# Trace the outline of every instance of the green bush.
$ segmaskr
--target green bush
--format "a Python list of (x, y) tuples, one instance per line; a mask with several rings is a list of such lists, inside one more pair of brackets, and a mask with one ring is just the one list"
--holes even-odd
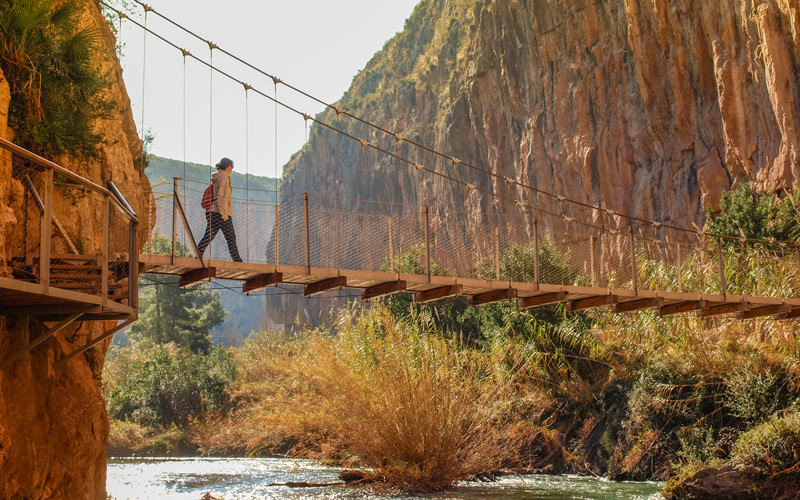
[(800, 463), (800, 412), (796, 408), (792, 413), (782, 416), (775, 416), (763, 423), (742, 434), (734, 446), (733, 452), (734, 462), (744, 465), (759, 467), (774, 472), (779, 472)]
[[(109, 415), (112, 419), (133, 421), (142, 425), (167, 427), (171, 425), (186, 426), (190, 421), (203, 419), (207, 412), (222, 410), (228, 401), (230, 384), (236, 377), (236, 369), (233, 358), (226, 347), (217, 347), (208, 355), (194, 354), (187, 350), (168, 345), (151, 347), (141, 356), (126, 358), (141, 360), (130, 369), (119, 386), (108, 388), (107, 398)], [(141, 349), (138, 344), (123, 349)]]

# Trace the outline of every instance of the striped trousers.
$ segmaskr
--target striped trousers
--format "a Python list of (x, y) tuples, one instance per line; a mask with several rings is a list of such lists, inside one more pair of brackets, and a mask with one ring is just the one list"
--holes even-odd
[(221, 229), (227, 243), (230, 255), (233, 261), (240, 262), (242, 261), (238, 251), (233, 223), (232, 216), (225, 220), (223, 220), (220, 214), (216, 212), (206, 212), (207, 227), (203, 236), (198, 244), (198, 248), (201, 258), (212, 240), (216, 236), (217, 232)]

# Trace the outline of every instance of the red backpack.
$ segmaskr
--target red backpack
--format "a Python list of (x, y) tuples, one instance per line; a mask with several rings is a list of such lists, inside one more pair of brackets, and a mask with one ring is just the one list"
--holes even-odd
[(202, 197), (201, 202), (201, 207), (206, 211), (210, 211), (212, 205), (214, 201), (214, 192), (213, 183), (210, 183), (205, 190)]

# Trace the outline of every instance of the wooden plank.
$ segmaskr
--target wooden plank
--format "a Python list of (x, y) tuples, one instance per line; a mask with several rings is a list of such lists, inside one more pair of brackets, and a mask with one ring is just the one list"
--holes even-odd
[(243, 293), (248, 293), (252, 291), (271, 286), (281, 283), (283, 279), (283, 274), (275, 272), (276, 273), (270, 273), (259, 275), (253, 278), (249, 279), (243, 283)]
[(797, 308), (793, 308), (790, 312), (786, 313), (779, 314), (772, 317), (774, 319), (778, 320), (791, 319), (795, 318), (800, 317), (800, 307), (795, 307)]
[(733, 312), (746, 311), (749, 307), (746, 302), (740, 302), (736, 303), (728, 303), (705, 307), (697, 312), (697, 317), (709, 317), (717, 315), (733, 313)]
[(510, 288), (494, 290), (473, 295), (469, 300), (469, 304), (473, 306), (488, 304), (498, 302), (500, 301), (513, 299), (517, 297), (517, 289), (508, 287)]
[(552, 292), (535, 296), (522, 298), (518, 302), (518, 306), (524, 309), (549, 305), (562, 302), (566, 300), (567, 294), (563, 292)]
[(183, 288), (204, 280), (216, 277), (216, 267), (201, 267), (203, 268), (194, 269), (181, 275), (179, 281), (179, 287)]
[(707, 306), (707, 302), (704, 300), (695, 300), (693, 301), (684, 301), (666, 305), (659, 307), (657, 314), (659, 316), (663, 316), (694, 311), (699, 309), (703, 309)]
[(764, 316), (788, 313), (793, 308), (786, 304), (776, 304), (774, 305), (769, 305), (760, 307), (756, 307), (748, 310), (739, 312), (737, 315), (737, 319), (743, 320)]
[(645, 309), (656, 307), (661, 307), (663, 303), (663, 299), (659, 298), (646, 298), (623, 302), (619, 302), (613, 305), (613, 312), (618, 313), (630, 312)]
[(463, 291), (463, 286), (459, 284), (451, 285), (443, 286), (419, 292), (415, 296), (414, 301), (417, 303), (426, 303), (462, 295)]
[(567, 311), (575, 311), (605, 306), (614, 304), (618, 301), (618, 297), (615, 295), (604, 295), (600, 296), (588, 297), (571, 301), (567, 303)]
[(396, 280), (398, 281), (387, 282), (365, 288), (362, 292), (362, 300), (367, 300), (392, 294), (404, 291), (406, 290), (406, 281), (402, 280)]
[(336, 276), (310, 283), (305, 286), (304, 293), (305, 296), (310, 296), (321, 293), (328, 290), (341, 288), (347, 286), (347, 280), (345, 276)]

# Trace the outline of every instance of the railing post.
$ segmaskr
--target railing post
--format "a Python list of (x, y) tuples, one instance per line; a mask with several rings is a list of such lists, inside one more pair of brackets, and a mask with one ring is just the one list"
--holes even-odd
[(718, 271), (720, 275), (720, 288), (723, 299), (726, 300), (726, 283), (724, 263), (722, 252), (721, 240), (718, 235), (716, 238), (717, 253), (718, 265)]
[(50, 264), (52, 221), (53, 189), (53, 168), (45, 168), (43, 175), (44, 186), (43, 195), (43, 199), (44, 207), (41, 218), (40, 237), (40, 281), (46, 292), (49, 288), (50, 282)]
[(393, 241), (393, 234), (392, 217), (388, 215), (387, 219), (388, 223), (388, 235), (389, 257), (390, 271), (394, 273), (394, 264)]
[(632, 278), (632, 282), (634, 293), (638, 295), (638, 276), (636, 263), (635, 244), (635, 238), (633, 224), (629, 225), (629, 235), (631, 250), (631, 260)]
[(425, 273), (427, 277), (428, 282), (430, 282), (431, 273), (430, 258), (430, 248), (429, 225), (429, 210), (428, 205), (424, 205), (424, 209), (425, 225), (424, 229), (425, 247)]
[[(101, 299), (104, 306), (108, 299), (109, 267), (109, 249), (110, 219), (110, 195), (105, 195), (103, 198), (101, 222), (102, 226), (102, 255), (99, 263), (101, 272)], [(129, 263), (133, 255), (129, 255)]]
[(277, 204), (275, 207), (275, 266), (277, 267), (279, 264), (279, 207)]
[(129, 220), (129, 265), (128, 269), (129, 291), (128, 303), (130, 307), (138, 308), (138, 275), (139, 271), (137, 223), (133, 220)]
[(677, 244), (677, 263), (678, 279), (679, 291), (683, 293), (682, 278), (682, 261), (681, 248), (681, 244), (679, 241)]
[(304, 217), (305, 239), (305, 254), (306, 272), (309, 276), (311, 274), (310, 247), (310, 234), (309, 221), (308, 198), (308, 193), (304, 193)]
[(172, 234), (171, 258), (171, 262), (173, 265), (176, 254), (177, 225), (178, 209), (177, 211), (178, 195), (178, 179), (173, 177), (173, 201)]
[(539, 258), (539, 250), (538, 227), (538, 218), (534, 217), (533, 221), (534, 237), (534, 272), (535, 288), (538, 292), (540, 281)]
[(495, 229), (495, 262), (496, 280), (500, 281), (500, 256), (499, 233), (499, 226), (496, 226)]
[(590, 263), (591, 283), (593, 287), (597, 286), (596, 272), (595, 267), (595, 236), (591, 234), (590, 239)]

